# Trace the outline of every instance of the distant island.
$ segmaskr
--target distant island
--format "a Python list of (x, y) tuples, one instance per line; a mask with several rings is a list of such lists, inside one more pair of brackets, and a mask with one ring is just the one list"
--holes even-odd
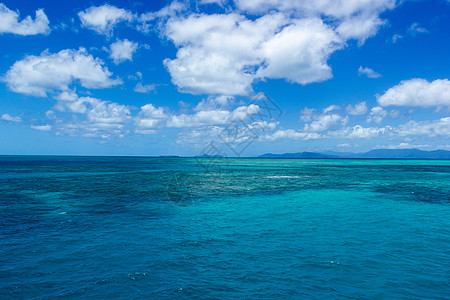
[(257, 157), (260, 158), (301, 159), (335, 159), (339, 158), (382, 159), (450, 159), (450, 151), (443, 150), (427, 151), (416, 149), (376, 149), (363, 153), (330, 152), (321, 153), (309, 152), (291, 153), (277, 154), (267, 153)]

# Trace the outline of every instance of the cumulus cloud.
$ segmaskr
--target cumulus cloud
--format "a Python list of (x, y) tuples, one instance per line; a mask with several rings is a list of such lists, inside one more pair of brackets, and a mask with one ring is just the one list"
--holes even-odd
[(111, 79), (111, 74), (100, 59), (94, 58), (81, 48), (80, 50), (63, 50), (57, 53), (52, 54), (47, 51), (38, 56), (28, 56), (21, 60), (16, 62), (7, 72), (4, 79), (10, 89), (15, 92), (25, 94), (36, 96), (45, 97), (47, 93), (64, 92), (71, 93), (71, 88), (77, 81), (83, 87), (90, 89), (106, 88), (122, 83), (117, 79)]
[(425, 136), (430, 137), (443, 136), (450, 137), (450, 117), (446, 117), (438, 120), (426, 121), (419, 121), (421, 122), (413, 121), (409, 121), (408, 123), (400, 125), (397, 131), (400, 136)]
[[(145, 13), (140, 15), (138, 19), (139, 23), (137, 29), (143, 32), (149, 32), (150, 30), (158, 28), (159, 30), (163, 26), (163, 22), (169, 18), (177, 16), (181, 12), (182, 12), (188, 9), (186, 2), (181, 2), (174, 0), (169, 5), (164, 7), (160, 10), (155, 12), (151, 12)], [(154, 24), (156, 21), (156, 25)]]
[(348, 117), (344, 117), (334, 111), (340, 110), (340, 106), (336, 105), (330, 105), (322, 110), (322, 113), (320, 113), (316, 110), (307, 108), (303, 109), (300, 113), (300, 120), (307, 123), (304, 124), (303, 131), (307, 133), (316, 132), (323, 132), (331, 129), (336, 127), (340, 124), (345, 125), (348, 121)]
[(349, 138), (371, 138), (379, 136), (384, 135), (386, 131), (390, 129), (390, 127), (383, 128), (369, 127), (362, 127), (361, 125), (352, 126), (348, 133), (347, 135), (345, 131), (343, 131), (344, 134), (340, 137)]
[(426, 148), (430, 146), (431, 145), (412, 145), (406, 142), (402, 142), (402, 143), (390, 145), (378, 145), (373, 149), (414, 149)]
[(11, 10), (2, 3), (0, 3), (0, 34), (5, 33), (10, 33), (14, 34), (28, 36), (26, 35), (46, 34), (50, 34), (49, 21), (46, 15), (42, 9), (38, 9), (36, 12), (34, 21), (30, 16), (25, 17), (22, 21), (19, 22), (19, 13)]
[(331, 68), (327, 63), (329, 56), (336, 50), (342, 48), (343, 44), (334, 31), (319, 18), (295, 20), (294, 23), (284, 28), (262, 44), (262, 54), (261, 61), (265, 62), (257, 72), (257, 77), (261, 78), (284, 79), (294, 83), (305, 84), (324, 81), (332, 77), (332, 72)]
[(130, 113), (129, 109), (125, 105), (121, 105), (116, 103), (111, 103), (96, 98), (88, 97), (81, 97), (76, 100), (71, 102), (64, 102), (69, 111), (75, 113), (86, 114), (87, 120), (94, 125), (99, 126), (104, 126), (101, 124), (123, 124), (127, 120)]
[(118, 64), (127, 60), (128, 60), (132, 61), (132, 57), (133, 55), (136, 51), (138, 47), (138, 43), (132, 42), (126, 39), (120, 41), (120, 40), (110, 45), (110, 58), (112, 58), (113, 59), (115, 64)]
[(363, 75), (367, 76), (369, 78), (377, 78), (382, 77), (382, 75), (376, 72), (372, 69), (367, 67), (364, 67), (360, 66), (358, 70), (358, 73), (360, 76)]
[(236, 0), (237, 6), (241, 9), (253, 13), (266, 13), (275, 9), (279, 11), (292, 12), (298, 15), (305, 15), (309, 16), (314, 15), (324, 15), (336, 18), (342, 18), (349, 17), (353, 15), (375, 13), (383, 11), (387, 9), (392, 9), (395, 5), (395, 0), (332, 0), (310, 1), (286, 0), (254, 0), (250, 1), (246, 0)]
[(304, 109), (300, 111), (300, 120), (304, 122), (308, 122), (312, 121), (314, 117), (317, 113), (317, 110), (312, 108), (310, 109), (306, 107)]
[(379, 106), (372, 108), (368, 116), (367, 120), (369, 123), (372, 122), (379, 124), (383, 121), (383, 120), (388, 114), (388, 112), (381, 107)]
[(138, 115), (136, 116), (135, 121), (136, 127), (135, 132), (143, 134), (152, 134), (156, 132), (156, 128), (161, 125), (161, 122), (169, 117), (162, 107), (157, 108), (151, 104), (147, 104), (142, 106), (140, 111)]
[(273, 141), (281, 139), (303, 140), (311, 140), (318, 139), (322, 138), (322, 135), (318, 133), (311, 133), (303, 132), (291, 129), (283, 130), (281, 129), (269, 134), (260, 137), (261, 140)]
[(447, 79), (440, 79), (430, 82), (424, 79), (416, 78), (417, 79), (406, 80), (402, 81), (397, 85), (389, 89), (382, 95), (378, 97), (378, 103), (382, 106), (401, 106), (422, 107), (445, 106), (450, 107), (450, 81)]
[(197, 105), (194, 109), (194, 111), (202, 111), (215, 110), (219, 108), (224, 108), (228, 106), (229, 104), (233, 102), (234, 98), (230, 96), (221, 95), (219, 96), (213, 97), (211, 96), (206, 99), (204, 99), (200, 102)]
[(190, 114), (172, 115), (167, 123), (167, 127), (183, 128), (192, 127), (197, 127), (215, 125), (224, 125), (232, 121), (237, 120), (247, 120), (250, 116), (255, 114), (259, 112), (260, 107), (254, 104), (250, 104), (249, 106), (242, 106), (238, 107), (232, 111), (221, 109), (212, 110), (198, 111), (194, 114)]
[(292, 21), (280, 13), (267, 15), (254, 20), (250, 20), (238, 14), (232, 13), (224, 15), (192, 15), (186, 18), (175, 18), (169, 20), (166, 27), (165, 34), (179, 48), (176, 59), (166, 59), (164, 63), (171, 75), (173, 83), (178, 86), (181, 91), (197, 94), (247, 95), (251, 90), (251, 85), (256, 79), (278, 78), (301, 84), (323, 81), (332, 77), (331, 69), (327, 64), (327, 60), (330, 54), (344, 45), (331, 28), (318, 18), (301, 19)]
[(386, 23), (377, 16), (386, 9), (391, 9), (395, 7), (395, 0), (332, 0), (310, 1), (284, 0), (257, 0), (251, 1), (241, 0), (237, 0), (237, 7), (244, 11), (256, 14), (262, 14), (270, 12), (274, 10), (298, 17), (320, 17), (324, 16), (328, 19), (332, 19), (338, 21), (336, 31), (344, 40), (353, 39), (358, 39), (361, 45), (369, 37), (375, 35), (379, 27)]
[[(176, 58), (166, 59), (164, 63), (172, 78), (172, 82), (183, 92), (199, 94), (249, 95), (252, 91), (252, 85), (255, 81), (270, 79), (281, 79), (303, 85), (332, 79), (332, 70), (327, 61), (332, 53), (344, 47), (349, 39), (357, 39), (361, 45), (369, 37), (374, 35), (385, 22), (378, 17), (380, 13), (395, 6), (395, 0), (335, 0), (311, 1), (283, 0), (255, 0), (251, 1), (237, 0), (235, 9), (232, 13), (210, 15), (199, 13), (186, 16), (172, 13), (163, 29), (163, 34), (178, 47)], [(368, 76), (375, 77), (380, 75), (372, 71)], [(247, 18), (248, 13), (255, 15)], [(218, 3), (222, 1), (207, 1)]]
[(30, 126), (32, 130), (33, 129), (39, 131), (51, 131), (52, 127), (53, 126), (46, 124), (48, 125), (32, 125)]
[(225, 4), (226, 0), (200, 0), (199, 4), (205, 5), (206, 4), (216, 4), (220, 6), (223, 6)]
[(122, 137), (126, 132), (125, 127), (131, 120), (131, 114), (130, 110), (127, 106), (112, 102), (90, 97), (81, 97), (73, 101), (65, 101), (59, 102), (55, 108), (58, 110), (73, 113), (75, 114), (74, 121), (68, 122), (61, 120), (55, 123), (55, 127), (59, 132), (75, 136), (79, 135), (87, 137), (95, 137), (108, 138), (112, 136)]
[(375, 35), (380, 27), (386, 23), (386, 22), (382, 20), (375, 14), (370, 15), (364, 14), (358, 14), (360, 15), (352, 16), (347, 18), (336, 28), (336, 32), (345, 40), (352, 39), (357, 39), (360, 46), (370, 37)]
[(14, 117), (8, 114), (3, 114), (0, 116), (0, 120), (1, 119), (5, 121), (19, 123), (17, 122), (22, 122), (22, 121), (21, 117), (18, 116)]
[(310, 123), (305, 124), (304, 129), (307, 132), (322, 132), (334, 127), (338, 124), (343, 121), (345, 122), (344, 118), (341, 116), (337, 114), (324, 114), (326, 115), (321, 115), (315, 118), (315, 120)]
[(347, 113), (351, 115), (362, 115), (366, 114), (368, 109), (367, 108), (366, 102), (365, 101), (354, 105), (348, 105), (346, 108)]
[[(218, 97), (216, 98), (209, 98), (209, 100), (200, 102), (194, 109), (195, 113), (189, 114), (185, 113), (181, 114), (172, 113), (161, 107), (156, 107), (151, 104), (143, 105), (140, 111), (134, 119), (135, 126), (135, 132), (143, 134), (152, 134), (156, 133), (158, 129), (165, 128), (177, 128), (186, 129), (183, 134), (194, 138), (193, 133), (206, 132), (209, 138), (214, 127), (214, 132), (217, 133), (224, 130), (224, 126), (234, 121), (243, 122), (249, 122), (246, 126), (249, 128), (255, 128), (260, 129), (263, 127), (271, 129), (275, 128), (277, 124), (273, 123), (254, 121), (251, 116), (257, 114), (260, 110), (259, 106), (252, 104), (245, 106), (240, 106), (232, 110), (226, 108), (229, 97)], [(213, 107), (209, 105), (217, 101), (222, 107)], [(184, 143), (190, 141), (183, 138)], [(205, 134), (201, 137), (205, 138)]]
[(243, 17), (236, 14), (226, 15), (192, 15), (186, 18), (180, 18), (170, 19), (166, 26), (165, 34), (179, 48), (176, 59), (168, 59), (164, 62), (170, 73), (174, 84), (178, 86), (180, 90), (196, 94), (217, 94), (240, 95), (248, 93), (255, 73), (250, 67), (260, 62), (255, 55), (256, 49), (262, 37), (270, 35), (275, 29), (282, 20), (266, 20), (271, 22), (263, 22), (263, 20), (252, 22)]
[[(392, 139), (397, 138), (401, 138), (405, 141), (411, 140), (411, 137), (418, 136), (430, 138), (435, 138), (439, 137), (446, 138), (450, 137), (450, 117), (445, 117), (437, 120), (421, 121), (411, 121), (394, 127), (389, 125), (382, 127), (364, 127), (360, 125), (346, 126), (339, 129), (334, 129), (330, 126), (328, 130), (313, 132), (308, 132), (305, 130), (294, 130), (292, 129), (278, 130), (271, 134), (266, 135), (262, 137), (263, 140), (292, 139), (296, 140), (325, 139), (335, 138), (348, 139), (370, 139), (382, 137), (388, 137)], [(394, 148), (407, 147), (406, 143), (401, 143)], [(326, 120), (331, 120), (334, 118), (329, 118)], [(324, 126), (318, 129), (326, 128)]]
[(78, 99), (78, 96), (75, 91), (71, 90), (67, 91), (62, 91), (62, 92), (58, 94), (53, 97), (55, 100), (64, 101), (74, 101)]
[(298, 130), (289, 129), (283, 130), (278, 130), (273, 133), (261, 137), (262, 140), (267, 140), (272, 141), (280, 139), (307, 140), (328, 139), (332, 138), (353, 139), (369, 139), (383, 136), (392, 131), (392, 128), (388, 126), (382, 128), (372, 127), (364, 127), (360, 125), (356, 125), (343, 128), (336, 130), (325, 131), (321, 132), (310, 132)]
[(340, 110), (340, 106), (338, 105), (331, 105), (323, 109), (323, 113), (328, 113), (336, 110)]
[(230, 112), (225, 110), (213, 110), (211, 111), (199, 111), (193, 115), (183, 114), (176, 116), (172, 116), (168, 123), (168, 127), (184, 128), (189, 127), (198, 127), (210, 125), (223, 125), (227, 123), (230, 116)]
[(93, 6), (85, 10), (78, 13), (81, 22), (83, 27), (91, 29), (100, 34), (107, 35), (111, 35), (114, 28), (118, 23), (125, 21), (132, 21), (135, 17), (130, 11), (112, 6), (107, 4), (97, 7)]
[(134, 91), (140, 93), (149, 93), (151, 91), (155, 90), (156, 86), (155, 84), (144, 85), (140, 82), (135, 86)]

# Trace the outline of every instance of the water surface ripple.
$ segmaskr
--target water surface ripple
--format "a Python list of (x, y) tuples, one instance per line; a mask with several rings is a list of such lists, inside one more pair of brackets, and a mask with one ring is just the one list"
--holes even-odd
[(108, 298), (183, 299), (280, 299), (450, 299), (450, 161), (394, 160), (293, 160), (271, 159), (176, 159), (125, 157), (0, 156), (0, 299)]

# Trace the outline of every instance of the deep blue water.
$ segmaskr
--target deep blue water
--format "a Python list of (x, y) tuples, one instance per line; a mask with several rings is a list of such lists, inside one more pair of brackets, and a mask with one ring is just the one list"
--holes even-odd
[(0, 299), (100, 298), (137, 299), (218, 299), (450, 299), (450, 161), (360, 160), (182, 159), (99, 157), (10, 157), (2, 156), (0, 163)]

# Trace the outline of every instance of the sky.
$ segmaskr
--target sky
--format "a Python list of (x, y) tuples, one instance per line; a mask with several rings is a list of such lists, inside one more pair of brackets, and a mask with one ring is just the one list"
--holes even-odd
[(123, 155), (193, 155), (253, 156), (269, 153), (304, 152), (365, 152), (375, 148), (394, 149), (450, 150), (450, 0), (234, 0), (148, 1), (31, 1), (0, 1), (0, 154)]

